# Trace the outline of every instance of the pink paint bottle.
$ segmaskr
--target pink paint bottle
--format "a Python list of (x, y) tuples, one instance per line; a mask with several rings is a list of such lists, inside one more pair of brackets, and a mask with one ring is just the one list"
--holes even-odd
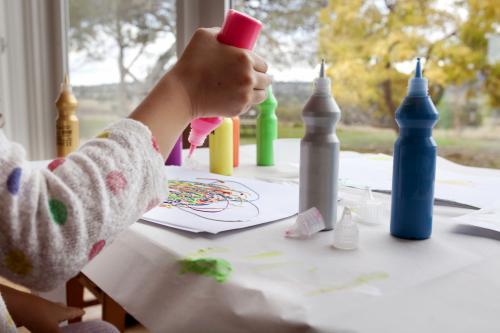
[[(222, 43), (240, 48), (252, 50), (259, 35), (262, 26), (261, 22), (243, 13), (230, 9), (226, 16), (220, 32), (217, 37), (218, 41)], [(188, 139), (191, 145), (189, 156), (191, 156), (196, 147), (201, 146), (209, 134), (222, 123), (222, 118), (218, 117), (211, 117), (209, 118), (200, 118), (196, 119), (191, 122), (191, 130)], [(239, 152), (239, 147), (233, 150)], [(236, 160), (239, 158), (236, 156)]]

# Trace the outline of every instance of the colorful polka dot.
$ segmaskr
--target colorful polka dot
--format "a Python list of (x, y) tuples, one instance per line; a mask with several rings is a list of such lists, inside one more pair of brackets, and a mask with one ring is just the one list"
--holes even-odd
[(111, 133), (109, 131), (105, 131), (103, 132), (102, 132), (95, 137), (97, 138), (101, 138), (106, 139), (110, 137)]
[(32, 265), (29, 259), (22, 251), (18, 250), (10, 250), (6, 255), (4, 261), (4, 265), (13, 273), (21, 276), (25, 276), (29, 274), (32, 270)]
[(19, 190), (20, 186), (20, 183), (22, 172), (21, 168), (17, 167), (11, 171), (11, 172), (8, 177), (7, 182), (7, 190), (13, 195), (17, 194)]
[(64, 203), (56, 199), (50, 199), (49, 202), (49, 207), (51, 215), (53, 220), (56, 224), (63, 225), (66, 223), (67, 219), (67, 209)]
[(101, 252), (104, 247), (106, 243), (105, 240), (100, 240), (94, 244), (91, 249), (88, 256), (88, 259), (91, 260), (97, 255)]
[(54, 160), (49, 163), (48, 168), (51, 171), (53, 171), (65, 162), (65, 159), (63, 158), (59, 158)]
[(124, 175), (119, 171), (114, 170), (108, 173), (106, 177), (106, 183), (108, 188), (113, 194), (117, 195), (121, 193), (126, 187), (127, 185), (127, 181)]
[(159, 153), (160, 153), (160, 148), (155, 137), (152, 137), (152, 145), (155, 150)]

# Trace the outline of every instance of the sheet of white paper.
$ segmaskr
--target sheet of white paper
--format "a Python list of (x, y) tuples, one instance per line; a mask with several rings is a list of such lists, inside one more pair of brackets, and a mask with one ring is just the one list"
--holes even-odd
[[(489, 207), (500, 195), (500, 170), (492, 170), (477, 168), (463, 166), (438, 157), (437, 162), (435, 188), (435, 198), (468, 205), (480, 208)], [(342, 184), (350, 186), (363, 187), (368, 186), (376, 190), (391, 191), (392, 187), (392, 157), (384, 154), (363, 154), (352, 152), (342, 152), (340, 162), (339, 177)]]
[[(293, 223), (292, 219), (227, 235), (201, 237), (163, 230), (145, 224), (135, 224), (90, 263), (83, 272), (153, 332), (206, 332), (228, 333), (241, 332), (271, 332), (275, 333), (302, 332), (385, 332), (494, 332), (499, 325), (498, 304), (500, 265), (494, 260), (500, 252), (500, 243), (486, 241), (478, 237), (464, 237), (453, 232), (455, 225), (447, 222), (441, 215), (441, 207), (436, 207), (433, 237), (425, 241), (404, 241), (390, 236), (387, 225), (371, 226), (360, 224), (361, 239), (360, 248), (355, 251), (341, 251), (331, 247), (332, 232), (322, 232), (305, 241), (282, 237), (286, 228)], [(227, 281), (221, 283), (208, 276), (182, 272), (178, 261), (189, 257), (207, 257), (223, 259), (230, 263), (233, 269)], [(413, 313), (401, 310), (402, 304), (407, 304)], [(481, 330), (474, 328), (479, 322)], [(396, 315), (387, 317), (388, 312)]]
[(278, 184), (249, 179), (242, 179), (195, 171), (177, 167), (168, 167), (166, 172), (169, 178), (170, 195), (163, 203), (146, 213), (142, 219), (147, 221), (181, 229), (196, 232), (202, 231), (216, 234), (223, 231), (239, 229), (279, 220), (295, 215), (298, 211), (298, 185)]
[(495, 231), (500, 232), (500, 201), (495, 204), (489, 207), (481, 209), (477, 211), (454, 218), (457, 221), (461, 224), (479, 227), (486, 229)]

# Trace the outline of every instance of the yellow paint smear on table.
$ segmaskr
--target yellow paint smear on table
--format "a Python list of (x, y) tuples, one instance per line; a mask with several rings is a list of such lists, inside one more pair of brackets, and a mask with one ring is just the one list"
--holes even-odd
[(327, 293), (342, 291), (353, 289), (367, 284), (373, 281), (382, 280), (389, 278), (389, 274), (385, 272), (375, 272), (373, 273), (365, 274), (359, 276), (353, 280), (347, 283), (336, 286), (320, 288), (306, 293), (306, 295), (311, 296), (315, 296)]
[(289, 264), (289, 262), (277, 262), (273, 263), (269, 263), (256, 265), (252, 270), (256, 272), (269, 270), (283, 267), (284, 266)]
[(279, 251), (267, 251), (269, 252), (264, 252), (253, 255), (247, 257), (245, 258), (252, 259), (264, 259), (276, 257), (284, 255), (283, 254), (283, 253)]
[(210, 254), (217, 253), (224, 253), (229, 252), (229, 249), (221, 247), (208, 247), (204, 248), (201, 248), (199, 249), (195, 252), (188, 256), (191, 257), (202, 257)]
[(313, 266), (309, 268), (308, 267), (307, 272), (312, 273), (316, 272), (317, 270), (318, 272), (318, 268), (315, 266)]

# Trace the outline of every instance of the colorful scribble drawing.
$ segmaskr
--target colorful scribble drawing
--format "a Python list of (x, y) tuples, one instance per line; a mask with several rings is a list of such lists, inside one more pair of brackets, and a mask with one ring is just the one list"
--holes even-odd
[(196, 181), (176, 180), (169, 181), (169, 195), (167, 200), (163, 202), (160, 206), (166, 208), (176, 208), (186, 212), (208, 220), (223, 222), (246, 222), (258, 216), (260, 212), (258, 207), (255, 203), (260, 197), (258, 193), (244, 184), (233, 181), (225, 181), (214, 179), (203, 179), (201, 178)]

